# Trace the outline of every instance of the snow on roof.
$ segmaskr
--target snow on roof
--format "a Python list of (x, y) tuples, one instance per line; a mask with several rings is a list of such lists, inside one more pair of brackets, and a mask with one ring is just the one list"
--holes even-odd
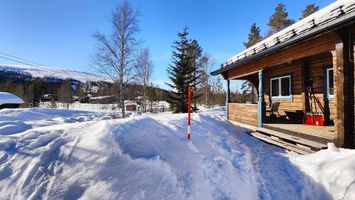
[(236, 62), (248, 57), (259, 53), (263, 51), (286, 41), (292, 38), (306, 33), (312, 29), (316, 27), (324, 26), (325, 25), (341, 16), (355, 11), (355, 0), (338, 0), (326, 7), (297, 22), (281, 31), (265, 39), (234, 56), (227, 61), (221, 65), (222, 68), (230, 65)]
[(0, 105), (7, 104), (22, 104), (25, 102), (22, 99), (11, 93), (5, 92), (0, 92)]
[(110, 96), (104, 96), (90, 97), (90, 100), (98, 100), (110, 98), (115, 97), (112, 95), (108, 95)]
[(7, 64), (0, 64), (0, 70), (2, 70), (18, 72), (22, 73), (29, 74), (34, 77), (42, 78), (47, 77), (51, 77), (64, 80), (67, 79), (73, 79), (84, 83), (88, 81), (97, 81), (95, 82), (102, 81), (111, 82), (111, 80), (102, 76), (97, 75), (85, 72), (75, 71), (76, 70), (71, 70), (60, 68), (55, 68), (44, 66), (19, 65)]

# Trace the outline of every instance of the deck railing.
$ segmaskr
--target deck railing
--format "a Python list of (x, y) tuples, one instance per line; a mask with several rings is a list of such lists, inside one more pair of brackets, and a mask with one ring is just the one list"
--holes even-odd
[(229, 120), (236, 122), (242, 123), (254, 126), (257, 126), (257, 104), (252, 104), (234, 103), (229, 103), (228, 106), (228, 112)]

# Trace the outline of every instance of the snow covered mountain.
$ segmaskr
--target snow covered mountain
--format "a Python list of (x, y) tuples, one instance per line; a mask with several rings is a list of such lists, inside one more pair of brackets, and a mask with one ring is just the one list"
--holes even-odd
[(98, 82), (99, 81), (103, 81), (110, 82), (110, 79), (97, 75), (90, 73), (71, 70), (60, 68), (55, 68), (42, 66), (20, 65), (16, 65), (0, 64), (0, 71), (14, 72), (19, 73), (26, 75), (31, 75), (32, 77), (45, 78), (53, 78), (65, 80), (66, 79), (73, 79), (84, 83), (88, 81)]

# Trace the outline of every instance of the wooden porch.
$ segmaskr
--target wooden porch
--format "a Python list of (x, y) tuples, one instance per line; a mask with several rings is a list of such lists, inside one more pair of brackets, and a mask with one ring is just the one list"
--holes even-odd
[[(227, 117), (232, 123), (236, 122), (241, 126), (248, 127), (252, 135), (267, 142), (281, 146), (300, 153), (307, 153), (328, 147), (326, 142), (334, 142), (337, 147), (355, 148), (355, 130), (354, 82), (355, 28), (355, 12), (354, 5), (345, 7), (337, 0), (337, 10), (332, 7), (326, 8), (318, 15), (313, 15), (313, 20), (302, 20), (244, 50), (222, 64), (220, 69), (213, 71), (212, 75), (221, 74), (227, 81)], [(230, 82), (234, 80), (246, 80), (250, 82), (257, 94), (257, 102), (254, 97), (251, 102), (256, 104), (239, 104), (231, 103)], [(317, 125), (333, 125), (331, 126), (319, 126), (303, 125), (304, 121), (308, 124)], [(270, 112), (274, 107), (278, 104), (276, 112)]]
[(234, 124), (238, 126), (246, 129), (248, 133), (257, 138), (263, 141), (286, 149), (301, 154), (307, 154), (312, 153), (319, 150), (327, 148), (327, 143), (334, 143), (335, 139), (335, 126), (326, 126), (322, 127), (316, 126), (311, 126), (300, 124), (266, 124), (262, 127), (258, 127), (238, 122), (230, 121)]
[(271, 130), (283, 132), (288, 133), (295, 136), (298, 136), (310, 139), (313, 139), (323, 143), (332, 142), (334, 142), (334, 140), (336, 136), (335, 131), (335, 127), (333, 126), (315, 126), (300, 124), (263, 124), (263, 127)]
[(318, 126), (304, 125), (298, 121), (288, 120), (267, 116), (265, 118), (262, 126), (258, 126), (258, 122), (257, 118), (258, 112), (258, 108), (257, 104), (228, 103), (228, 117), (231, 122), (236, 125), (245, 128), (251, 135), (268, 143), (279, 146), (292, 151), (302, 154), (306, 154), (327, 148), (327, 142), (335, 143), (336, 135), (335, 126)]

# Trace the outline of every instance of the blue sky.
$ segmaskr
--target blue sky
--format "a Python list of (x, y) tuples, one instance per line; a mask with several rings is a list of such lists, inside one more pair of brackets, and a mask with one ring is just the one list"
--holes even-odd
[[(311, 1), (303, 0), (270, 0), (266, 1), (260, 0), (222, 0), (218, 1), (206, 0), (130, 0), (131, 4), (140, 11), (139, 23), (140, 29), (139, 38), (145, 42), (141, 45), (150, 49), (154, 67), (152, 78), (157, 83), (168, 80), (166, 70), (171, 60), (172, 42), (177, 39), (177, 33), (187, 26), (190, 30), (190, 37), (198, 40), (204, 51), (212, 56), (215, 61), (216, 69), (223, 62), (244, 49), (243, 42), (247, 40), (250, 25), (255, 21), (261, 29), (263, 34), (268, 31), (266, 25), (276, 6), (280, 2), (285, 4), (290, 18), (297, 20), (301, 16), (301, 11), (308, 3), (315, 3), (322, 8), (335, 0), (315, 0)], [(1, 29), (0, 44), (0, 52), (6, 53), (50, 66), (59, 67), (82, 71), (94, 72), (90, 56), (95, 52), (95, 42), (91, 36), (97, 30), (108, 33), (110, 29), (109, 21), (112, 10), (121, 1), (107, 0), (103, 1), (83, 0), (63, 0), (59, 1), (37, 0), (28, 1), (22, 0), (1, 0), (0, 13), (0, 25)], [(5, 60), (0, 59), (0, 63), (12, 63)]]

